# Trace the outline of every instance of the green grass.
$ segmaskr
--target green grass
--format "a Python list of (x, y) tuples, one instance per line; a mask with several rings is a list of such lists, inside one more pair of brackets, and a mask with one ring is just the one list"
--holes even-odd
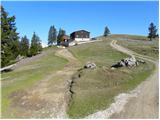
[[(92, 43), (83, 44), (69, 48), (69, 50), (75, 57), (79, 59), (83, 66), (87, 61), (94, 61), (97, 65), (101, 66), (106, 65), (106, 66), (110, 64), (114, 63), (118, 60), (124, 57), (126, 57), (128, 56), (122, 53), (118, 52), (112, 48), (111, 48), (109, 44), (110, 44), (110, 40), (105, 41)], [(114, 54), (111, 53), (115, 52), (114, 53)]]
[(3, 72), (1, 76), (2, 78), (2, 109), (2, 117), (7, 118), (5, 117), (9, 118), (10, 117), (12, 113), (10, 113), (9, 108), (11, 104), (12, 101), (11, 100), (9, 97), (12, 93), (18, 90), (29, 89), (30, 85), (31, 86), (38, 81), (46, 78), (46, 76), (47, 76), (58, 70), (63, 68), (64, 66), (68, 61), (62, 58), (58, 57), (54, 55), (54, 51), (57, 49), (51, 48), (47, 49), (52, 52), (48, 52), (47, 55), (44, 56), (39, 59), (27, 64), (26, 65), (11, 72), (4, 73)]
[[(86, 116), (99, 110), (105, 109), (113, 102), (113, 98), (120, 93), (129, 91), (136, 87), (140, 83), (148, 77), (153, 70), (155, 65), (149, 63), (143, 64), (135, 68), (130, 69), (128, 68), (122, 68), (114, 70), (110, 70), (110, 66), (118, 61), (123, 58), (128, 56), (122, 53), (121, 53), (116, 50), (111, 48), (110, 45), (111, 40), (109, 38), (101, 38), (105, 41), (79, 45), (68, 48), (69, 51), (80, 61), (82, 66), (89, 61), (95, 62), (98, 68), (94, 70), (82, 70), (81, 77), (76, 80), (72, 88), (75, 93), (71, 102), (69, 108), (67, 112), (70, 118), (82, 118)], [(37, 60), (27, 64), (24, 66), (14, 71), (6, 73), (2, 73), (2, 78), (1, 83), (2, 81), (2, 118), (10, 118), (13, 111), (10, 111), (12, 101), (9, 96), (14, 92), (19, 90), (28, 89), (38, 81), (46, 78), (46, 76), (51, 74), (56, 71), (63, 68), (68, 61), (59, 57), (54, 56), (54, 52), (58, 48), (53, 47), (49, 48), (46, 48), (43, 50), (48, 51), (47, 55)], [(141, 54), (143, 54), (142, 50), (140, 46), (145, 45), (149, 46), (151, 44), (140, 42), (140, 43), (133, 41), (132, 43), (127, 41), (121, 41), (123, 42), (118, 41), (118, 43), (130, 48)], [(55, 83), (54, 81), (50, 81), (51, 85)], [(150, 52), (150, 56), (154, 56), (152, 52)], [(62, 78), (55, 78), (58, 79), (62, 79), (66, 76), (62, 76)], [(139, 51), (137, 50), (136, 46), (139, 46)], [(146, 50), (150, 49), (146, 46)], [(80, 73), (78, 71), (76, 75)], [(49, 90), (52, 91), (52, 89)]]
[[(111, 48), (109, 44), (111, 40), (107, 39), (107, 40), (100, 42), (93, 43), (80, 45), (75, 47), (69, 48), (70, 51), (80, 60), (82, 64), (86, 63), (87, 61), (91, 61), (95, 62), (98, 66), (99, 67), (95, 70), (85, 70), (81, 71), (81, 77), (76, 79), (72, 89), (74, 91), (73, 98), (70, 104), (69, 108), (67, 112), (68, 112), (70, 118), (82, 118), (86, 116), (99, 110), (103, 110), (107, 108), (113, 101), (115, 96), (123, 92), (127, 92), (133, 89), (150, 75), (154, 68), (154, 65), (150, 63), (142, 64), (138, 67), (129, 69), (130, 68), (122, 68), (114, 70), (111, 70), (110, 67), (112, 64), (127, 56)], [(106, 66), (104, 67), (101, 66)]]
[(159, 56), (159, 51), (158, 53), (159, 45), (158, 40), (149, 41), (133, 40), (119, 40), (118, 43), (119, 44), (136, 52), (140, 54), (149, 56), (154, 58), (158, 58)]
[(125, 47), (130, 49), (140, 54), (150, 56), (156, 58), (158, 58), (159, 52), (158, 53), (159, 45), (159, 38), (156, 38), (151, 41), (150, 40), (147, 36), (134, 35), (120, 34), (112, 34), (108, 36), (108, 39), (114, 39), (118, 40), (118, 44), (120, 44)]
[(121, 34), (112, 34), (107, 37), (112, 38), (125, 39), (129, 39), (138, 40), (142, 40), (146, 41), (150, 39), (146, 36), (139, 35), (135, 35)]

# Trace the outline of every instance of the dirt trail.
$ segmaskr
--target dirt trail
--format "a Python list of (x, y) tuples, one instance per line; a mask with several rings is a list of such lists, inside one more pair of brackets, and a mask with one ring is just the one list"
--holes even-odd
[[(46, 78), (40, 81), (31, 88), (28, 90), (21, 92), (23, 91), (19, 91), (19, 93), (15, 93), (16, 95), (14, 100), (16, 104), (20, 109), (16, 117), (19, 118), (64, 118), (68, 118), (67, 113), (66, 115), (67, 100), (66, 96), (67, 88), (67, 80), (70, 80), (71, 75), (76, 71), (79, 64), (78, 60), (66, 49), (60, 49), (56, 51), (55, 55), (67, 59), (69, 62), (64, 68), (63, 70), (60, 70), (47, 76)], [(53, 85), (52, 83), (53, 80)]]
[(118, 41), (114, 40), (111, 42), (111, 46), (119, 51), (120, 51), (126, 54), (140, 58), (146, 60), (155, 64), (156, 68), (152, 75), (151, 75), (135, 89), (134, 90), (129, 92), (130, 93), (123, 93), (115, 97), (115, 103), (112, 103), (110, 107), (103, 111), (100, 111), (90, 115), (86, 118), (158, 118), (159, 113), (158, 109), (159, 103), (159, 94), (158, 72), (158, 61), (148, 56), (141, 55), (130, 50), (121, 46), (116, 44), (116, 42)]

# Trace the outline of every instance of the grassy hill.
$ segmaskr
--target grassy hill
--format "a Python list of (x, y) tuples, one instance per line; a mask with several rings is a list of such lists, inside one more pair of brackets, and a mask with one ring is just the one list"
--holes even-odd
[[(151, 41), (147, 41), (142, 37), (136, 36), (129, 36), (125, 35), (126, 39), (125, 40), (123, 35), (113, 35), (106, 38), (102, 37), (97, 38), (103, 41), (92, 43), (83, 44), (67, 48), (78, 60), (77, 65), (82, 67), (87, 61), (95, 62), (98, 68), (94, 70), (78, 70), (70, 77), (75, 80), (72, 88), (74, 93), (68, 108), (67, 112), (70, 118), (82, 118), (86, 116), (99, 110), (106, 109), (114, 100), (113, 98), (120, 93), (129, 91), (134, 88), (140, 83), (147, 78), (154, 69), (154, 65), (148, 62), (145, 64), (131, 69), (127, 68), (123, 68), (112, 70), (110, 68), (111, 65), (128, 56), (110, 47), (110, 43), (113, 39), (117, 39), (118, 43), (143, 55), (144, 49), (146, 50), (146, 55), (152, 56), (156, 58), (158, 57), (158, 53), (153, 53), (151, 48), (156, 47), (158, 50), (157, 41), (149, 42)], [(23, 64), (13, 71), (4, 73), (1, 74), (2, 102), (2, 118), (15, 118), (15, 113), (20, 114), (16, 111), (17, 107), (13, 103), (13, 93), (17, 93), (15, 92), (18, 91), (23, 94), (24, 90), (29, 89), (37, 83), (47, 78), (47, 77), (66, 67), (68, 68), (67, 70), (72, 69), (72, 63), (68, 64), (69, 63), (65, 58), (55, 56), (55, 52), (59, 49), (55, 47), (45, 48), (43, 54), (37, 59), (32, 59), (24, 64)], [(67, 82), (66, 77), (61, 70), (58, 76), (51, 77), (50, 81), (47, 81), (49, 85), (47, 89), (51, 94), (54, 93), (58, 95), (60, 90), (63, 91), (62, 88), (58, 88), (59, 82)], [(49, 118), (49, 115), (44, 113), (45, 117)], [(140, 41), (131, 39), (131, 38), (140, 39)], [(41, 114), (40, 112), (35, 114)], [(40, 87), (36, 89), (41, 89)], [(54, 99), (54, 97), (50, 99)]]
[[(154, 68), (153, 64), (147, 63), (131, 69), (127, 68), (122, 68), (114, 70), (111, 70), (110, 67), (112, 64), (118, 61), (123, 58), (127, 57), (126, 55), (119, 52), (111, 48), (109, 44), (110, 44), (111, 40), (107, 38), (98, 38), (103, 40), (102, 42), (98, 42), (87, 44), (85, 44), (69, 48), (70, 51), (81, 61), (82, 65), (88, 61), (91, 61), (96, 63), (98, 67), (97, 69), (93, 70), (83, 70), (74, 75), (73, 78), (75, 79), (74, 82), (72, 90), (74, 92), (72, 100), (69, 107), (68, 113), (71, 118), (82, 118), (86, 116), (99, 110), (102, 110), (107, 108), (114, 100), (114, 96), (124, 92), (127, 92), (134, 88), (140, 83), (148, 77)], [(80, 75), (80, 77), (77, 76)]]

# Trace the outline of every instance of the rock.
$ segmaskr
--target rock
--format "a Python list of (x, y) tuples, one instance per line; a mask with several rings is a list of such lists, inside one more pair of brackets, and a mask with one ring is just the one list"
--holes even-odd
[(113, 68), (123, 67), (121, 63), (122, 62), (119, 62), (111, 66), (112, 68), (115, 67)]
[(137, 62), (136, 60), (136, 66), (140, 65), (139, 64), (138, 60)]
[(126, 67), (124, 66), (129, 67), (138, 66), (140, 62), (141, 63), (145, 64), (143, 63), (146, 63), (142, 60), (136, 60), (134, 56), (131, 56), (131, 57), (123, 59), (120, 59), (122, 60), (113, 65), (112, 64), (111, 68), (115, 67), (113, 68), (124, 67)]
[(92, 69), (96, 68), (96, 64), (94, 63), (89, 62), (83, 67), (85, 68), (89, 69), (88, 68)]
[(121, 60), (119, 63), (121, 67), (122, 67), (126, 66), (125, 62)]
[(125, 65), (129, 67), (134, 66), (136, 66), (136, 60), (134, 56), (132, 56), (132, 57), (124, 59)]

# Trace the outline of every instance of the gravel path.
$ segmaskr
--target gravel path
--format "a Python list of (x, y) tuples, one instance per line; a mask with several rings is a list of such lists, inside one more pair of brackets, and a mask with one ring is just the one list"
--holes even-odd
[(116, 44), (117, 40), (113, 40), (110, 45), (117, 50), (129, 55), (138, 57), (139, 58), (149, 61), (155, 64), (156, 66), (156, 68), (152, 75), (151, 75), (135, 89), (132, 91), (128, 93), (123, 93), (115, 97), (115, 103), (112, 103), (110, 107), (103, 111), (99, 111), (86, 117), (87, 118), (129, 118), (158, 118), (159, 113), (158, 109), (159, 103), (159, 96), (158, 72), (158, 61), (150, 57), (138, 54), (132, 51), (121, 46)]

